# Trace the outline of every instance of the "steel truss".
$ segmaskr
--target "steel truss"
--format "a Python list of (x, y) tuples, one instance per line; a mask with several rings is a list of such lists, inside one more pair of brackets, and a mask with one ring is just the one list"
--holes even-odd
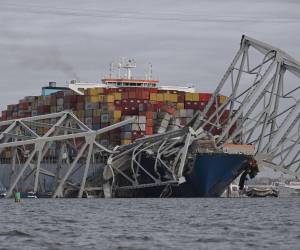
[[(185, 127), (185, 128), (136, 140), (136, 142), (129, 145), (121, 146), (114, 149), (120, 153), (116, 154), (111, 154), (107, 161), (107, 165), (103, 174), (107, 189), (108, 187), (107, 197), (114, 196), (114, 190), (121, 190), (140, 189), (148, 187), (166, 186), (173, 185), (178, 185), (185, 182), (184, 172), (189, 161), (194, 159), (188, 159), (188, 151), (193, 142), (201, 139), (205, 139), (209, 141), (212, 139), (207, 133), (203, 133), (201, 128), (196, 131), (190, 127)], [(152, 160), (150, 170), (147, 166), (149, 162), (147, 159)]]
[[(101, 134), (132, 122), (133, 118), (96, 131), (90, 129), (69, 111), (46, 115), (0, 122), (0, 153), (7, 148), (12, 148), (11, 181), (8, 192), (8, 197), (12, 194), (21, 178), (26, 180), (34, 174), (33, 191), (37, 193), (41, 188), (41, 175), (47, 175), (54, 179), (54, 184), (52, 197), (64, 197), (64, 189), (69, 186), (79, 191), (77, 197), (82, 197), (84, 192), (90, 190), (103, 190), (105, 197), (114, 196), (117, 191), (124, 191), (132, 189), (142, 189), (146, 187), (163, 187), (162, 196), (167, 196), (172, 186), (185, 182), (185, 174), (193, 163), (193, 153), (221, 151), (224, 145), (231, 142), (239, 144), (252, 144), (256, 146), (255, 158), (258, 164), (300, 178), (300, 113), (300, 87), (299, 83), (300, 71), (300, 63), (284, 52), (272, 46), (248, 37), (243, 36), (237, 53), (204, 110), (197, 112), (193, 118), (187, 126), (173, 131), (163, 131), (159, 134), (140, 139), (129, 145), (118, 146), (113, 149), (109, 149), (98, 143), (96, 138)], [(105, 153), (109, 156), (106, 162), (102, 178), (102, 182), (95, 186), (86, 185), (92, 158), (97, 154)], [(54, 143), (59, 152), (56, 172), (43, 169), (41, 163)], [(78, 168), (83, 169), (80, 184), (73, 183), (71, 177)], [(63, 160), (67, 166), (64, 171), (60, 170)], [(44, 128), (44, 134), (37, 133), (38, 128)], [(220, 94), (228, 97), (220, 101)], [(74, 156), (70, 157), (70, 148), (74, 151)], [(216, 129), (219, 135), (213, 136)]]
[[(138, 140), (131, 145), (118, 147), (119, 154), (111, 154), (104, 173), (104, 178), (107, 182), (107, 196), (114, 196), (114, 190), (149, 187), (172, 184), (178, 185), (184, 181), (184, 173), (189, 167), (189, 153), (192, 149), (193, 142), (199, 140), (213, 142), (215, 147), (221, 151), (224, 145), (229, 143), (246, 144), (253, 144), (257, 147), (254, 156), (259, 166), (265, 166), (296, 177), (300, 177), (300, 123), (299, 119), (300, 101), (300, 87), (299, 83), (300, 71), (300, 63), (284, 52), (272, 46), (248, 37), (243, 36), (241, 41), (240, 48), (203, 112), (197, 112), (187, 127)], [(141, 161), (140, 158), (148, 158), (156, 159), (154, 161), (151, 174), (146, 167), (147, 163)], [(164, 173), (169, 173), (163, 179), (157, 167), (165, 169)], [(203, 150), (209, 146), (200, 144), (196, 150)], [(226, 95), (226, 99), (220, 102), (220, 95)], [(146, 182), (140, 177), (145, 175), (149, 177)], [(217, 129), (219, 136), (211, 136)]]
[[(273, 169), (296, 177), (300, 177), (300, 84), (300, 63), (281, 50), (265, 43), (256, 40), (244, 35), (241, 40), (240, 48), (216, 89), (204, 111), (198, 114), (198, 118), (194, 125), (194, 129), (203, 128), (209, 124), (211, 125), (210, 131), (215, 128), (221, 131), (220, 136), (216, 138), (216, 144), (220, 149), (225, 143), (232, 142), (256, 145), (256, 150), (255, 157), (260, 166), (265, 166)], [(229, 96), (224, 103), (218, 102), (219, 95)], [(226, 120), (222, 119), (222, 115), (227, 112)], [(208, 112), (213, 109), (214, 113)], [(218, 106), (214, 110), (213, 106)]]
[[(52, 192), (52, 197), (62, 197), (64, 188), (70, 186), (78, 190), (78, 197), (82, 197), (84, 192), (88, 189), (91, 190), (97, 190), (102, 189), (102, 186), (92, 187), (86, 187), (87, 178), (92, 158), (95, 154), (104, 152), (116, 155), (117, 151), (112, 151), (97, 142), (97, 136), (125, 125), (134, 121), (134, 119), (129, 119), (104, 128), (94, 131), (89, 128), (83, 123), (70, 111), (64, 111), (57, 113), (0, 122), (0, 154), (6, 149), (11, 149), (12, 153), (11, 172), (11, 178), (9, 188), (7, 193), (7, 197), (11, 196), (21, 178), (25, 180), (34, 175), (32, 186), (35, 193), (41, 190), (41, 176), (45, 175), (51, 177), (55, 182)], [(52, 172), (42, 168), (42, 163), (48, 152), (54, 145), (58, 152), (58, 158), (56, 171)], [(71, 182), (69, 179), (78, 168), (84, 168), (80, 185)], [(66, 167), (63, 175), (61, 168), (63, 159)], [(37, 132), (37, 130), (42, 131), (42, 134)]]

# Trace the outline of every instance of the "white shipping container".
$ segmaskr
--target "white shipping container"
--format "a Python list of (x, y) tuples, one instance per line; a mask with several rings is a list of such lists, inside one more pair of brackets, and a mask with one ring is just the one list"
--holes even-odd
[(56, 111), (56, 112), (60, 112), (64, 110), (63, 106), (57, 106)]
[(140, 130), (141, 131), (146, 131), (146, 124), (139, 124)]
[(186, 109), (183, 109), (179, 110), (179, 117), (183, 118), (187, 116)]
[(145, 124), (146, 122), (146, 116), (138, 116), (138, 122), (141, 124)]
[(193, 109), (186, 109), (186, 117), (190, 117), (189, 118), (193, 117), (194, 111)]
[(167, 128), (169, 124), (169, 120), (167, 120), (163, 119), (161, 123), (161, 127)]
[(137, 123), (133, 123), (132, 126), (132, 130), (136, 130), (139, 131), (140, 130), (140, 126), (138, 125), (141, 125)]
[(64, 99), (62, 98), (58, 98), (57, 101), (57, 106), (63, 106), (64, 102)]

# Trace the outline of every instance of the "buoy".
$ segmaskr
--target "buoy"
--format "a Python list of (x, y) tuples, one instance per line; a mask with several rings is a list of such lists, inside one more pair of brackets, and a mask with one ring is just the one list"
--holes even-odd
[(15, 202), (21, 202), (21, 196), (20, 192), (15, 192)]

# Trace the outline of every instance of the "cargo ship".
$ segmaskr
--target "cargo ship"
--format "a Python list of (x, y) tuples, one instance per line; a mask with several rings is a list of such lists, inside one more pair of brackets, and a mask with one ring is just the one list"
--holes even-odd
[[(116, 146), (123, 146), (130, 145), (140, 139), (162, 134), (188, 127), (197, 111), (203, 111), (212, 96), (212, 93), (197, 93), (193, 87), (160, 86), (158, 80), (152, 79), (152, 69), (150, 68), (147, 77), (138, 79), (132, 76), (132, 71), (136, 66), (134, 59), (117, 64), (118, 76), (113, 76), (112, 66), (110, 75), (102, 79), (101, 83), (85, 83), (72, 80), (67, 87), (57, 86), (55, 82), (50, 82), (48, 86), (42, 88), (42, 94), (38, 96), (28, 96), (20, 100), (18, 104), (7, 105), (7, 110), (2, 111), (1, 121), (47, 114), (70, 110), (90, 129), (97, 130), (127, 119), (134, 117), (135, 122), (97, 137), (97, 141), (102, 145), (112, 149)], [(132, 189), (128, 192), (121, 189), (113, 195), (117, 197), (219, 197), (231, 182), (241, 174), (245, 173), (253, 177), (258, 170), (251, 155), (241, 150), (235, 153), (214, 149), (211, 151), (202, 148), (202, 152), (188, 153), (191, 160), (184, 169), (184, 182), (179, 185), (174, 183), (158, 185), (155, 187), (147, 186), (147, 177), (144, 181), (145, 188)], [(222, 132), (222, 125), (226, 124), (229, 112), (224, 112), (221, 118), (222, 123), (218, 127), (207, 124), (204, 129), (210, 137), (217, 136)], [(208, 109), (208, 116), (214, 112), (218, 106), (226, 101), (226, 96), (219, 95), (216, 105)], [(48, 149), (47, 156), (54, 162), (58, 160), (56, 145)], [(8, 162), (12, 155), (12, 150), (4, 150), (1, 154), (1, 161)], [(102, 165), (103, 179), (107, 181), (111, 178), (103, 161), (98, 163)], [(148, 171), (154, 175), (159, 174), (153, 170), (154, 164), (151, 159), (146, 157)], [(41, 136), (47, 132), (47, 127), (35, 127), (35, 133)], [(160, 176), (168, 176), (167, 172), (160, 172)], [(48, 181), (49, 186), (54, 185)]]

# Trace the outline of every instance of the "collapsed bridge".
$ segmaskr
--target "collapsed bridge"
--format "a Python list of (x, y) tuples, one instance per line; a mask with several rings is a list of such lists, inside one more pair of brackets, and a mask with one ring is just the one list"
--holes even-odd
[[(109, 148), (97, 142), (97, 136), (133, 122), (134, 118), (126, 120), (98, 130), (92, 130), (81, 121), (70, 110), (46, 115), (23, 118), (0, 122), (0, 152), (9, 147), (12, 151), (8, 191), (7, 197), (11, 196), (21, 182), (29, 187), (36, 193), (44, 191), (42, 183), (44, 175), (51, 179), (51, 197), (66, 197), (66, 190), (75, 191), (77, 197), (86, 196), (90, 193), (101, 193), (106, 197), (121, 196), (147, 189), (153, 190), (159, 186), (159, 197), (167, 197), (179, 186), (184, 184), (195, 163), (195, 154), (235, 154), (227, 151), (229, 145), (254, 145), (253, 150), (247, 153), (243, 148), (241, 153), (251, 156), (258, 166), (264, 166), (298, 178), (300, 177), (300, 86), (299, 82), (300, 72), (300, 63), (281, 50), (265, 43), (243, 36), (241, 40), (240, 48), (203, 111), (198, 111), (186, 126), (136, 140), (131, 144)], [(44, 168), (47, 151), (54, 146), (57, 153), (56, 168)], [(252, 161), (248, 161), (246, 165), (237, 170), (232, 177), (236, 177), (243, 171), (253, 171)], [(45, 133), (39, 136), (34, 130), (38, 127), (44, 128)], [(228, 97), (220, 104), (217, 98), (221, 95)], [(99, 174), (90, 178), (91, 169)], [(213, 137), (212, 130), (221, 132)], [(102, 171), (97, 168), (102, 165)]]

